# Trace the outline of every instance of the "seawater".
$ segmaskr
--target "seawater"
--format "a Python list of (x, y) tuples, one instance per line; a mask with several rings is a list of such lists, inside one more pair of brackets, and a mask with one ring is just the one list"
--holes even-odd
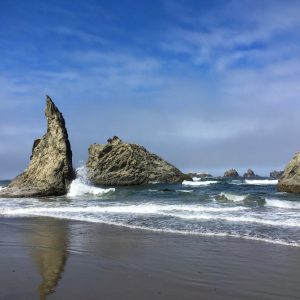
[[(88, 182), (84, 168), (78, 168), (78, 178), (72, 182), (68, 195), (61, 197), (9, 199), (0, 198), (0, 217), (33, 217), (43, 216), (89, 222), (104, 223), (133, 228), (156, 231), (195, 235), (233, 237), (256, 240), (264, 242), (300, 247), (300, 196), (296, 195), (276, 192), (277, 180), (234, 180), (219, 178), (200, 179), (196, 178), (192, 181), (185, 181), (181, 184), (164, 184), (154, 183), (149, 185), (130, 187), (94, 187)], [(0, 181), (0, 190), (9, 182)]]

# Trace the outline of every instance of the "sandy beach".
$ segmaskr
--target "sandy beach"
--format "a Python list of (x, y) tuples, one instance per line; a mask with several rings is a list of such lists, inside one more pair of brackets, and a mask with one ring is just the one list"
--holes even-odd
[(217, 238), (152, 232), (113, 226), (48, 218), (36, 217), (38, 218), (1, 218), (0, 223), (1, 232), (0, 243), (1, 284), (0, 299), (142, 299), (296, 299), (300, 292), (299, 280), (300, 276), (299, 262), (300, 254), (299, 248), (231, 238)]

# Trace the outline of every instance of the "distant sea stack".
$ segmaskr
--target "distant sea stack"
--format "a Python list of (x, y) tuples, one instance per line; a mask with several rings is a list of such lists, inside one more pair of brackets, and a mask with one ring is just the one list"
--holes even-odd
[(298, 152), (288, 164), (284, 170), (283, 175), (280, 177), (277, 188), (280, 192), (296, 193), (300, 193), (300, 152)]
[(280, 178), (283, 174), (285, 172), (281, 171), (279, 171), (273, 170), (275, 171), (271, 171), (270, 174), (270, 178), (275, 179), (280, 179)]
[(189, 176), (185, 175), (181, 171), (158, 156), (149, 152), (143, 147), (136, 144), (126, 143), (114, 135), (114, 138), (108, 139), (107, 144), (92, 144), (89, 148), (89, 155), (87, 163), (88, 176), (92, 183), (96, 185), (108, 185), (112, 186), (125, 185), (139, 185), (153, 182), (170, 183), (180, 183), (184, 180), (192, 180)]
[(239, 176), (238, 172), (234, 169), (228, 169), (230, 170), (226, 170), (224, 173), (224, 177), (229, 178), (238, 178)]
[(203, 178), (214, 177), (210, 174), (205, 172), (201, 172), (197, 173), (193, 172), (194, 173), (187, 173), (187, 175), (191, 177)]
[(51, 196), (62, 195), (66, 194), (69, 186), (74, 177), (74, 173), (72, 165), (72, 153), (67, 131), (65, 125), (65, 121), (62, 114), (57, 108), (49, 96), (46, 96), (46, 105), (45, 114), (47, 121), (47, 133), (40, 139), (35, 140), (33, 144), (31, 159), (28, 168), (14, 179), (6, 188), (0, 191), (0, 197), (28, 197)]
[(249, 169), (248, 169), (246, 173), (244, 173), (243, 177), (246, 178), (253, 178), (258, 176), (254, 173), (254, 171), (250, 169)]

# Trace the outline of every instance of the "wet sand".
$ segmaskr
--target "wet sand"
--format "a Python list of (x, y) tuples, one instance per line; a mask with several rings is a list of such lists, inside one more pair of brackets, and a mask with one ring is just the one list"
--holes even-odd
[(299, 299), (300, 291), (300, 248), (290, 247), (232, 238), (218, 238), (172, 234), (128, 229), (123, 227), (39, 217), (22, 219), (0, 218), (0, 299), (205, 299)]

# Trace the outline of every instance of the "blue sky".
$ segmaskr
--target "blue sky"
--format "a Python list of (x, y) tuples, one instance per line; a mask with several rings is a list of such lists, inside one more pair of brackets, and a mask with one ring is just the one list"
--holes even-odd
[(88, 145), (95, 142), (102, 143), (114, 134), (126, 141), (142, 144), (185, 171), (196, 170), (221, 174), (226, 168), (233, 167), (242, 172), (249, 167), (262, 174), (266, 174), (272, 169), (282, 169), (300, 147), (300, 33), (300, 1), (187, 1), (167, 0), (145, 1), (75, 1), (0, 0), (0, 141), (0, 178), (11, 178), (27, 167), (33, 140), (45, 133), (44, 104), (45, 94), (49, 94), (65, 116), (74, 155), (74, 165), (86, 159)]

